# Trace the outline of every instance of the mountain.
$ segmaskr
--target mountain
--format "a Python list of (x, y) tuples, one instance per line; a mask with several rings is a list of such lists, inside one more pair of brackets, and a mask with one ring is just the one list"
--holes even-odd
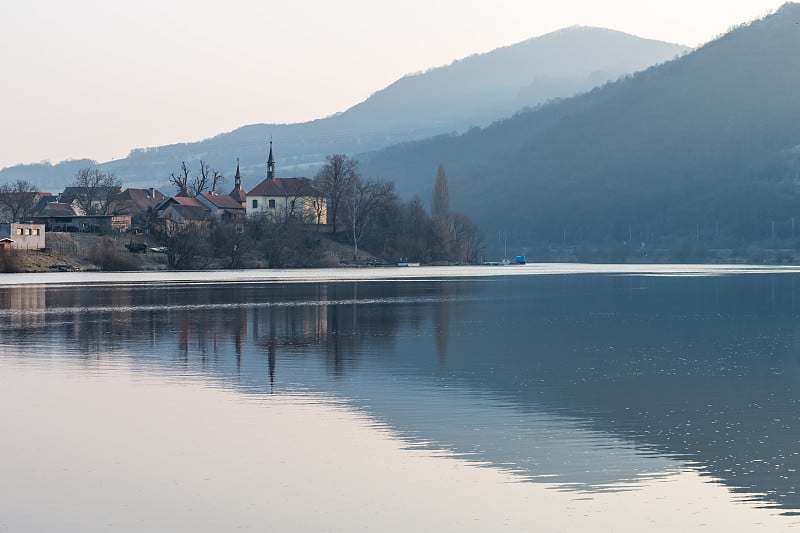
[(685, 56), (583, 94), (526, 111), (482, 129), (405, 144), (359, 156), (365, 173), (395, 179), (401, 192), (428, 200), (438, 164), (444, 164), (448, 172), (451, 208), (466, 213), (490, 235), (513, 236), (513, 244), (531, 249), (601, 244), (620, 247), (622, 257), (630, 256), (631, 242), (644, 253), (653, 247), (682, 248), (690, 256), (693, 248), (743, 248), (755, 243), (786, 248), (798, 246), (800, 211), (800, 74), (795, 55), (800, 48), (800, 4), (786, 4), (776, 13), (740, 27)]
[[(245, 179), (252, 185), (263, 179), (267, 139), (274, 138), (280, 173), (311, 175), (329, 153), (349, 154), (383, 148), (392, 144), (466, 129), (472, 126), (484, 126), (525, 106), (533, 106), (556, 97), (573, 95), (653, 64), (670, 59), (688, 50), (679, 45), (643, 39), (615, 31), (594, 28), (574, 27), (457, 61), (448, 66), (406, 76), (357, 105), (335, 116), (298, 124), (265, 124), (249, 125), (204, 141), (133, 150), (127, 158), (102, 164), (103, 169), (115, 172), (127, 186), (148, 186), (165, 183), (170, 173), (178, 169), (182, 160), (194, 167), (201, 158), (231, 177), (239, 157)], [(37, 172), (37, 165), (24, 165), (0, 170), (0, 182), (21, 178), (30, 179)], [(60, 164), (52, 167), (41, 165), (42, 176), (59, 175), (64, 184), (74, 176), (73, 166)]]

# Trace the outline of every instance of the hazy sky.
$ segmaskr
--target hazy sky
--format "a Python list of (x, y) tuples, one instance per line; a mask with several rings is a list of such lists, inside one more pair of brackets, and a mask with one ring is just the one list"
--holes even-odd
[(198, 140), (247, 124), (267, 122), (299, 122), (343, 111), (408, 73), (423, 70), (572, 25), (588, 25), (612, 28), (641, 36), (697, 46), (726, 31), (732, 25), (758, 18), (783, 4), (773, 0), (407, 0), (314, 0), (201, 2), (184, 0), (1, 0), (0, 5), (0, 168), (22, 162), (88, 157), (102, 161), (125, 156), (131, 148)]

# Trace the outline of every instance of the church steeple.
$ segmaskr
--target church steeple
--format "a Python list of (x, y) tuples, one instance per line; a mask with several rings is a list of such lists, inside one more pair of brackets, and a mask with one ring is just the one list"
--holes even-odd
[(237, 189), (241, 189), (242, 187), (241, 177), (240, 172), (239, 158), (237, 158), (237, 165), (235, 177), (235, 188)]
[(234, 187), (229, 196), (235, 200), (242, 205), (242, 207), (246, 208), (246, 194), (243, 189), (242, 184), (242, 180), (239, 167), (239, 160), (237, 157), (237, 165), (235, 177), (235, 183)]
[(272, 140), (270, 140), (270, 146), (268, 159), (267, 164), (267, 179), (273, 179), (275, 176), (275, 161), (273, 155), (272, 144)]

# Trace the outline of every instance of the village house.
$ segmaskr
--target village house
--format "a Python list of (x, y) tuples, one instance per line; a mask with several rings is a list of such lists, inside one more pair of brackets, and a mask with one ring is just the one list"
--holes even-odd
[(149, 209), (154, 208), (168, 197), (156, 189), (152, 187), (148, 189), (139, 189), (129, 188), (125, 189), (120, 193), (119, 200), (121, 204), (121, 209), (128, 214), (135, 214), (145, 212)]
[(36, 223), (43, 225), (48, 232), (78, 232), (101, 233), (123, 232), (129, 230), (131, 223), (131, 215), (87, 215), (78, 205), (58, 202), (48, 202), (43, 204), (40, 211), (30, 219)]
[(168, 197), (155, 188), (143, 189), (126, 188), (119, 196), (119, 200), (117, 208), (114, 214), (123, 214), (131, 216), (131, 229), (138, 231), (142, 230), (145, 231), (149, 230), (155, 221), (156, 217), (155, 208)]
[(192, 226), (199, 227), (207, 225), (212, 219), (210, 212), (207, 208), (202, 207), (177, 204), (171, 204), (159, 213), (159, 220), (164, 230), (168, 235), (180, 228)]
[(30, 223), (0, 223), (0, 248), (4, 249), (29, 250), (39, 250), (45, 248), (45, 226), (42, 224)]
[(84, 187), (74, 186), (67, 186), (59, 197), (58, 202), (70, 204), (77, 203), (87, 214), (94, 215), (106, 215), (113, 214), (119, 211), (121, 206), (121, 199), (123, 191), (122, 187), (110, 186)]
[(170, 233), (179, 227), (189, 225), (204, 225), (212, 220), (212, 216), (208, 207), (196, 198), (184, 196), (174, 196), (164, 199), (155, 209), (159, 221), (164, 230)]
[(246, 216), (246, 198), (242, 187), (242, 183), (238, 160), (237, 165), (234, 187), (230, 194), (227, 195), (214, 192), (202, 192), (195, 198), (201, 203), (208, 208), (211, 214), (216, 220), (228, 223), (243, 223)]
[(273, 155), (271, 140), (267, 166), (267, 178), (246, 194), (248, 215), (253, 216), (261, 215), (273, 218), (282, 218), (288, 216), (297, 216), (306, 224), (322, 225), (327, 224), (327, 204), (325, 196), (314, 188), (310, 179), (301, 177), (281, 178), (275, 178), (275, 161)]

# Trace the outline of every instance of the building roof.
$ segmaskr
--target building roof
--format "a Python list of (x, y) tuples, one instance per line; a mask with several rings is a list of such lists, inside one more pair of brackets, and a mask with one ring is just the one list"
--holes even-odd
[(241, 203), (246, 202), (246, 195), (243, 189), (237, 187), (232, 190), (229, 196), (235, 201), (241, 204)]
[(264, 180), (248, 193), (247, 196), (302, 197), (321, 197), (323, 195), (311, 185), (311, 181), (307, 178), (268, 178)]
[(159, 206), (162, 209), (167, 207), (170, 205), (179, 205), (206, 208), (200, 201), (193, 197), (181, 196), (173, 196), (163, 201)]
[(240, 202), (233, 198), (232, 196), (206, 192), (202, 192), (198, 195), (201, 196), (214, 206), (220, 209), (224, 209), (241, 210), (245, 209)]
[(83, 213), (76, 212), (72, 205), (68, 203), (48, 202), (42, 206), (41, 210), (37, 213), (36, 217), (74, 217), (79, 216)]
[(77, 198), (91, 196), (98, 200), (107, 201), (113, 196), (122, 192), (121, 187), (109, 186), (85, 187), (67, 186), (61, 195), (61, 201), (67, 203), (71, 202)]
[(120, 196), (121, 201), (130, 202), (132, 208), (137, 211), (145, 211), (149, 208), (154, 208), (168, 197), (156, 189), (138, 189), (128, 188), (123, 191)]

